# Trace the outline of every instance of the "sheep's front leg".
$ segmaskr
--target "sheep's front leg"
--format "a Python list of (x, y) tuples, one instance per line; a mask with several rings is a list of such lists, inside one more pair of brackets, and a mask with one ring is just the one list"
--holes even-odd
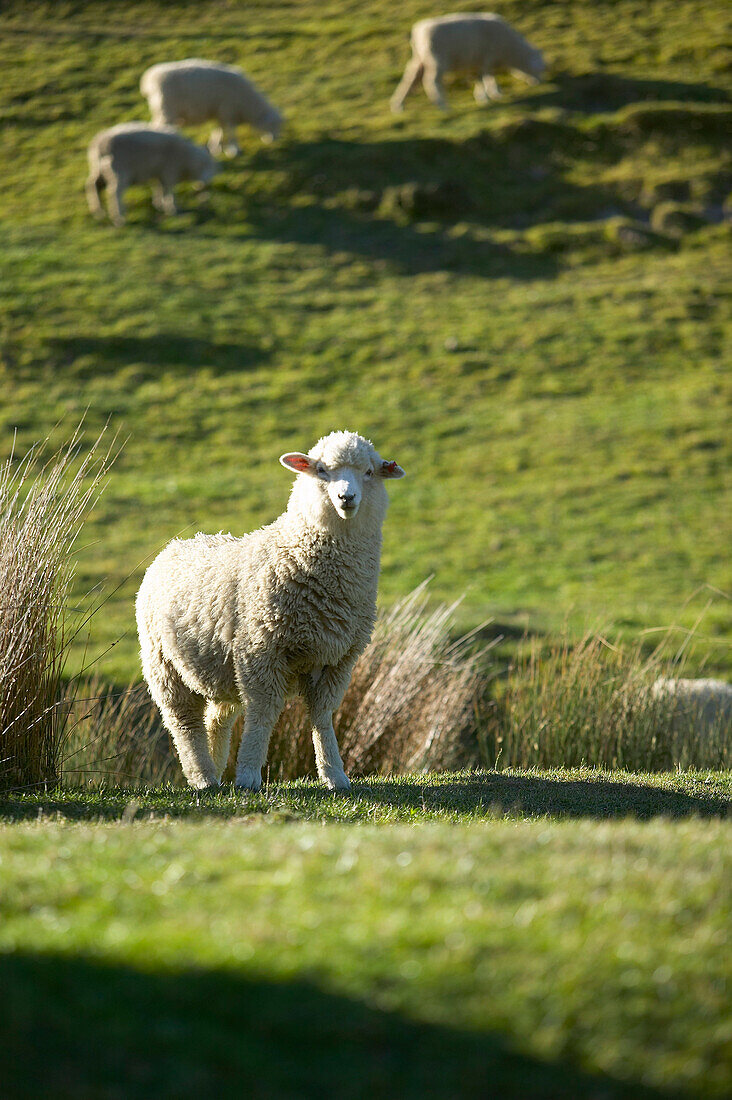
[(262, 768), (265, 762), (271, 733), (284, 704), (284, 693), (275, 699), (258, 696), (247, 696), (245, 703), (245, 715), (243, 732), (237, 758), (235, 786), (240, 789), (255, 791), (260, 790), (262, 782)]
[(174, 184), (174, 180), (162, 178), (160, 181), (155, 181), (153, 188), (153, 203), (156, 208), (166, 215), (175, 215), (178, 211), (173, 190)]
[(343, 766), (333, 725), (333, 714), (339, 707), (349, 683), (354, 660), (350, 657), (336, 666), (327, 666), (304, 681), (303, 694), (310, 713), (317, 770), (320, 778), (331, 790), (345, 791), (350, 789), (350, 783)]
[(240, 149), (236, 134), (236, 127), (230, 124), (223, 127), (223, 132), (224, 152), (229, 158), (233, 158), (239, 155)]
[(210, 153), (215, 156), (220, 155), (223, 151), (223, 129), (219, 127), (212, 131), (211, 135), (207, 144)]
[(125, 188), (119, 180), (113, 179), (108, 186), (108, 200), (111, 220), (116, 227), (122, 227), (125, 223), (125, 208), (122, 196), (124, 192)]
[(476, 101), (480, 103), (485, 104), (492, 100), (499, 100), (503, 98), (494, 75), (490, 74), (483, 74), (480, 81), (475, 85), (474, 94)]
[(96, 218), (104, 218), (104, 210), (101, 203), (100, 196), (101, 177), (94, 175), (90, 175), (86, 182), (86, 195), (90, 211)]

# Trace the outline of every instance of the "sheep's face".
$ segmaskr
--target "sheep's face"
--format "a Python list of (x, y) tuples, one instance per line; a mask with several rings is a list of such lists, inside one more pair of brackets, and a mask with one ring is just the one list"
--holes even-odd
[[(322, 447), (318, 444), (308, 456), (297, 451), (281, 456), (280, 461), (284, 466), (305, 475), (309, 480), (310, 496), (317, 500), (324, 519), (333, 510), (342, 521), (353, 521), (360, 512), (383, 511), (386, 505), (383, 479), (404, 477), (404, 471), (396, 462), (383, 460), (366, 440), (356, 437), (364, 446), (357, 447)], [(353, 433), (333, 433), (341, 436)], [(333, 435), (325, 440), (333, 441)]]

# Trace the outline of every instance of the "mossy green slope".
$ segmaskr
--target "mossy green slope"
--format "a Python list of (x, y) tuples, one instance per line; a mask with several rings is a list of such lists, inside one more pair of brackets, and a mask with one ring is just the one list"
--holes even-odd
[[(2, 12), (0, 291), (2, 424), (7, 449), (17, 427), (19, 452), (40, 436), (64, 437), (85, 409), (90, 431), (110, 417), (128, 440), (81, 547), (76, 595), (100, 584), (109, 597), (93, 624), (90, 651), (105, 674), (123, 679), (136, 673), (132, 601), (144, 564), (171, 536), (203, 528), (242, 531), (271, 518), (282, 508), (289, 485), (275, 458), (338, 425), (360, 429), (409, 470), (409, 480), (395, 487), (386, 530), (382, 595), (389, 602), (433, 572), (436, 597), (468, 593), (462, 612), (466, 626), (492, 615), (524, 625), (556, 626), (566, 615), (638, 629), (693, 621), (712, 593), (704, 625), (709, 657), (719, 668), (727, 661), (728, 604), (714, 592), (727, 586), (725, 356), (729, 338), (728, 235), (721, 217), (730, 179), (723, 138), (732, 111), (721, 43), (726, 5), (716, 2), (504, 3), (499, 10), (545, 51), (553, 71), (537, 89), (511, 84), (502, 103), (480, 110), (462, 85), (450, 89), (453, 112), (444, 118), (418, 93), (395, 120), (387, 101), (408, 56), (408, 26), (425, 11), (417, 4), (365, 3), (165, 4), (142, 0), (114, 5), (9, 3)], [(197, 55), (241, 63), (290, 120), (281, 143), (265, 149), (249, 135), (242, 159), (226, 165), (208, 201), (185, 191), (179, 219), (158, 219), (144, 191), (130, 192), (130, 224), (121, 232), (91, 222), (83, 197), (86, 144), (96, 129), (146, 114), (137, 87), (141, 71), (154, 60)], [(687, 212), (670, 220), (653, 211), (671, 201)]]

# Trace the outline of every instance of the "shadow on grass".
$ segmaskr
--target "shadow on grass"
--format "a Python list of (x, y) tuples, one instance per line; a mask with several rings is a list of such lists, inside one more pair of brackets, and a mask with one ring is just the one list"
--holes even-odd
[(27, 1096), (140, 1098), (217, 1096), (258, 1098), (335, 1096), (349, 1098), (378, 1096), (427, 1097), (576, 1098), (658, 1098), (679, 1095), (581, 1071), (570, 1063), (542, 1062), (513, 1050), (504, 1036), (414, 1022), (394, 1011), (382, 1011), (303, 981), (249, 980), (227, 971), (150, 972), (88, 959), (20, 953), (0, 958), (0, 980), (4, 1003), (0, 1031), (3, 1051), (3, 1096), (8, 1100)]
[[(548, 779), (530, 776), (513, 776), (489, 772), (443, 783), (426, 780), (420, 787), (384, 782), (360, 795), (372, 801), (397, 806), (465, 813), (482, 809), (533, 817), (555, 817), (604, 819), (631, 818), (646, 820), (661, 816), (677, 819), (687, 817), (725, 818), (732, 815), (732, 803), (626, 781), (564, 779)], [(355, 794), (360, 793), (356, 783)]]
[[(657, 817), (680, 819), (691, 817), (726, 819), (732, 816), (732, 801), (664, 789), (627, 780), (552, 779), (536, 776), (478, 772), (441, 781), (425, 775), (424, 782), (405, 783), (386, 779), (354, 779), (351, 793), (337, 797), (319, 784), (291, 788), (274, 784), (269, 792), (249, 796), (224, 787), (224, 798), (193, 792), (183, 786), (148, 790), (116, 787), (90, 793), (82, 788), (65, 790), (57, 795), (7, 792), (0, 796), (0, 820), (7, 822), (59, 817), (68, 821), (123, 821), (139, 812), (141, 818), (201, 819), (243, 817), (260, 814), (283, 821), (318, 820), (322, 816), (351, 823), (366, 820), (370, 806), (380, 806), (396, 811), (395, 821), (402, 810), (408, 820), (414, 820), (414, 811), (423, 811), (425, 821), (432, 815), (451, 814), (486, 818), (501, 814), (530, 817), (650, 820)], [(348, 810), (361, 803), (365, 815), (353, 817), (350, 812), (339, 816), (339, 802)]]
[(616, 73), (595, 71), (581, 74), (557, 73), (550, 77), (553, 88), (538, 97), (535, 93), (530, 96), (514, 95), (513, 102), (520, 103), (529, 98), (540, 107), (553, 106), (575, 111), (591, 113), (614, 111), (637, 102), (724, 103), (729, 102), (730, 96), (725, 89), (707, 83), (630, 78)]
[(79, 375), (98, 375), (103, 371), (115, 373), (122, 367), (133, 364), (139, 368), (140, 380), (156, 380), (162, 370), (186, 374), (197, 368), (211, 368), (216, 374), (239, 373), (258, 366), (269, 357), (266, 351), (255, 346), (213, 341), (167, 332), (160, 332), (148, 337), (115, 335), (104, 336), (83, 335), (53, 339), (49, 342), (54, 354), (66, 364), (73, 365), (80, 359), (87, 358), (94, 361), (87, 364), (78, 364), (76, 370)]
[[(603, 185), (581, 186), (567, 181), (561, 158), (563, 130), (558, 140), (554, 127), (550, 133), (523, 133), (520, 129), (505, 136), (486, 130), (463, 142), (440, 138), (422, 138), (352, 141), (329, 136), (310, 142), (285, 141), (274, 150), (257, 151), (245, 166), (235, 162), (214, 189), (217, 216), (231, 225), (237, 218), (225, 208), (238, 204), (246, 210), (247, 236), (313, 246), (391, 264), (405, 275), (450, 270), (489, 277), (509, 277), (527, 281), (555, 274), (558, 260), (551, 254), (522, 251), (486, 235), (485, 230), (521, 228), (560, 219), (580, 223), (624, 204), (612, 190)], [(256, 175), (277, 171), (279, 180), (270, 193)], [(289, 201), (296, 195), (302, 204), (293, 208)]]

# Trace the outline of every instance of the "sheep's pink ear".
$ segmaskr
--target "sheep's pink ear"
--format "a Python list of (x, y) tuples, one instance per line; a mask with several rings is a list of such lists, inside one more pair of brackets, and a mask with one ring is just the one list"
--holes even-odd
[(396, 461), (390, 461), (384, 460), (378, 472), (382, 478), (401, 478), (405, 476), (405, 472), (403, 468), (396, 463)]
[(298, 452), (293, 452), (281, 455), (279, 461), (285, 467), (298, 472), (312, 472), (314, 465), (311, 459), (305, 454)]

